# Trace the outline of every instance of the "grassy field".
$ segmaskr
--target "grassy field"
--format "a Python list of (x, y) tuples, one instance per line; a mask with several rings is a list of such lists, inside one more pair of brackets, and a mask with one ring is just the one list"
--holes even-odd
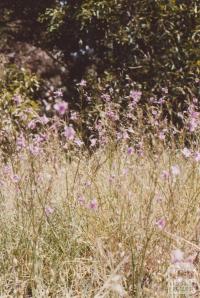
[(198, 271), (199, 267), (198, 259), (200, 230), (200, 182), (200, 163), (193, 153), (174, 149), (159, 149), (156, 154), (148, 147), (140, 155), (124, 145), (115, 148), (111, 145), (96, 151), (92, 156), (83, 152), (69, 155), (62, 150), (57, 143), (50, 142), (41, 154), (34, 156), (24, 152), (9, 158), (1, 167), (1, 175), (0, 202), (1, 206), (0, 221), (0, 297), (71, 297), (75, 298), (130, 297), (167, 298), (168, 294), (167, 271), (170, 265), (178, 260), (193, 263)]

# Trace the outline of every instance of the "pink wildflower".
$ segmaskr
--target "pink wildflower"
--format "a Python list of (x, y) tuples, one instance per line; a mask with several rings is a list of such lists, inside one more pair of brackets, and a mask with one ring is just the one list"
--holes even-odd
[(117, 140), (121, 140), (123, 135), (122, 134), (121, 132), (116, 132), (116, 138)]
[(190, 132), (194, 132), (199, 127), (200, 121), (200, 114), (197, 110), (196, 103), (195, 99), (194, 99), (192, 104), (190, 105), (188, 109), (189, 123), (189, 128)]
[(85, 183), (84, 181), (84, 186), (86, 187), (90, 187), (91, 186), (91, 182), (90, 181), (86, 181)]
[(44, 125), (45, 125), (49, 122), (49, 118), (45, 115), (44, 115), (39, 118), (39, 122)]
[(34, 141), (38, 144), (45, 141), (47, 138), (48, 137), (44, 134), (36, 134), (34, 137)]
[(16, 95), (13, 97), (13, 101), (14, 99), (15, 104), (19, 105), (21, 103), (22, 99), (20, 95)]
[(79, 196), (77, 199), (77, 200), (79, 203), (79, 204), (83, 205), (85, 203), (85, 199), (84, 196)]
[(164, 97), (162, 97), (158, 100), (158, 104), (163, 104), (165, 101)]
[(171, 254), (171, 260), (173, 264), (176, 263), (182, 262), (184, 259), (184, 253), (179, 249), (175, 249), (177, 250), (173, 250)]
[(97, 210), (98, 208), (98, 203), (96, 199), (94, 199), (89, 203), (89, 207), (88, 205), (89, 209), (93, 210)]
[(156, 194), (155, 197), (154, 197), (157, 203), (161, 203), (165, 200), (164, 199), (160, 194)]
[(129, 173), (129, 169), (128, 168), (124, 168), (122, 171), (123, 176), (124, 175), (127, 175)]
[(17, 138), (16, 142), (17, 148), (17, 150), (21, 150), (26, 147), (26, 142), (24, 137), (23, 134), (19, 134), (21, 135)]
[(152, 115), (157, 116), (158, 115), (158, 111), (154, 110), (152, 110)]
[(38, 145), (34, 144), (30, 144), (29, 146), (29, 150), (32, 155), (37, 156), (41, 153), (41, 149)]
[(119, 119), (119, 117), (116, 113), (115, 111), (109, 110), (106, 112), (106, 115), (110, 120), (115, 121)]
[(194, 132), (198, 127), (199, 123), (197, 120), (198, 119), (192, 118), (191, 119), (189, 124), (189, 128), (190, 132)]
[(82, 87), (85, 87), (87, 83), (83, 78), (80, 82), (81, 83), (76, 84)]
[(78, 120), (78, 113), (76, 112), (72, 112), (70, 118), (70, 119), (76, 121), (74, 120)]
[(74, 142), (78, 147), (82, 147), (84, 145), (84, 141), (83, 143), (79, 138), (76, 138), (74, 141)]
[(141, 98), (142, 94), (142, 93), (143, 92), (139, 91), (132, 90), (130, 93), (130, 97), (132, 100), (133, 105), (136, 105)]
[(63, 133), (66, 138), (67, 139), (71, 141), (74, 140), (76, 132), (75, 134), (75, 131), (72, 126), (65, 126), (64, 131), (64, 133)]
[(101, 98), (107, 102), (110, 102), (111, 98), (109, 94), (103, 94), (102, 93)]
[(122, 136), (124, 140), (126, 140), (130, 139), (129, 135), (127, 131), (124, 131)]
[(11, 174), (12, 171), (12, 167), (9, 165), (5, 165), (4, 170), (4, 172), (6, 175)]
[(165, 170), (163, 170), (161, 174), (161, 177), (164, 179), (168, 179), (170, 175), (169, 171)]
[(60, 101), (55, 104), (54, 105), (54, 109), (62, 116), (67, 112), (68, 108), (68, 103), (64, 101)]
[(11, 178), (14, 183), (18, 183), (20, 181), (20, 177), (18, 175), (14, 174)]
[(49, 216), (54, 212), (54, 209), (49, 206), (46, 206), (45, 209), (45, 213), (48, 217)]
[(115, 179), (115, 175), (113, 173), (111, 176), (110, 174), (109, 181), (111, 184)]
[(132, 155), (134, 151), (133, 147), (129, 147), (127, 150), (127, 154), (130, 155)]
[(195, 155), (195, 161), (198, 162), (200, 161), (200, 152), (195, 152), (194, 157)]
[(58, 90), (54, 92), (54, 96), (57, 98), (62, 98), (63, 97), (63, 93), (61, 89)]
[(159, 139), (161, 140), (165, 140), (165, 134), (162, 130), (159, 134)]
[(162, 228), (163, 230), (166, 225), (166, 222), (164, 218), (162, 218), (156, 221), (156, 226), (160, 229), (162, 230)]
[(35, 120), (31, 120), (28, 124), (28, 128), (33, 130), (34, 128), (35, 130), (36, 125), (36, 121)]

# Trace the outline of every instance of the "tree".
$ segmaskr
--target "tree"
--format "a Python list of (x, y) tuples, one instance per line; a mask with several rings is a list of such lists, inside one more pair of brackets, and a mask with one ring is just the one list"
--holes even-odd
[(57, 61), (58, 65), (64, 68), (63, 85), (68, 87), (67, 91), (70, 98), (77, 96), (75, 87), (77, 82), (86, 77), (94, 86), (98, 78), (106, 82), (116, 82), (122, 89), (125, 85), (127, 76), (138, 84), (142, 84), (143, 91), (147, 98), (152, 91), (158, 94), (161, 87), (168, 87), (172, 95), (181, 101), (188, 94), (198, 96), (198, 87), (196, 83), (200, 69), (200, 16), (198, 0), (112, 0), (69, 0), (65, 1), (45, 0), (36, 3), (30, 0), (6, 0), (2, 0), (0, 6), (1, 21), (0, 28), (5, 50), (5, 43), (11, 47), (18, 41), (32, 44), (45, 50)]

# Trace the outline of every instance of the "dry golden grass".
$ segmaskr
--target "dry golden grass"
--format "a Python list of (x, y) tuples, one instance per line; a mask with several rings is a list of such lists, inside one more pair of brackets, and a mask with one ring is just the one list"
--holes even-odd
[[(200, 164), (190, 159), (185, 159), (179, 151), (164, 150), (156, 155), (147, 149), (143, 157), (133, 154), (128, 156), (125, 148), (99, 150), (91, 156), (79, 153), (70, 157), (65, 155), (58, 147), (52, 145), (47, 152), (36, 158), (24, 155), (24, 159), (12, 158), (7, 162), (12, 166), (11, 173), (6, 173), (3, 163), (1, 172), (2, 182), (0, 193), (1, 212), (0, 217), (0, 297), (68, 297), (72, 298), (133, 297), (164, 298), (168, 297), (167, 290), (166, 272), (171, 262), (170, 257), (171, 251), (178, 248), (184, 251), (186, 255), (197, 253), (199, 249), (200, 228), (199, 224), (200, 182)], [(166, 226), (161, 230), (155, 223), (160, 219), (166, 220)], [(171, 174), (172, 165), (178, 165), (181, 172), (176, 175)], [(162, 176), (162, 170), (170, 170), (170, 175), (166, 180)], [(17, 174), (20, 178), (19, 182), (12, 182), (12, 174)], [(199, 264), (196, 257), (196, 265), (198, 270)]]

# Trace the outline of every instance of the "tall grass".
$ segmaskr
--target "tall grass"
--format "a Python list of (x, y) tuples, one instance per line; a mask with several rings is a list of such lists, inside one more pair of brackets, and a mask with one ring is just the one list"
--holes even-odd
[(200, 212), (199, 206), (200, 198), (200, 163), (192, 156), (186, 158), (180, 150), (161, 148), (155, 154), (150, 147), (145, 147), (142, 155), (127, 149), (126, 144), (115, 147), (111, 145), (100, 148), (92, 155), (80, 151), (75, 154), (62, 151), (57, 141), (51, 140), (41, 154), (35, 156), (26, 151), (8, 158), (6, 164), (2, 161), (1, 172), (0, 204), (1, 208), (0, 219), (0, 297), (79, 297), (83, 298), (96, 297), (152, 297), (166, 298), (168, 294), (166, 272), (171, 263), (171, 252), (176, 249), (183, 251), (186, 256), (196, 254), (195, 265), (199, 267), (197, 255), (199, 250), (200, 224), (199, 220)]

